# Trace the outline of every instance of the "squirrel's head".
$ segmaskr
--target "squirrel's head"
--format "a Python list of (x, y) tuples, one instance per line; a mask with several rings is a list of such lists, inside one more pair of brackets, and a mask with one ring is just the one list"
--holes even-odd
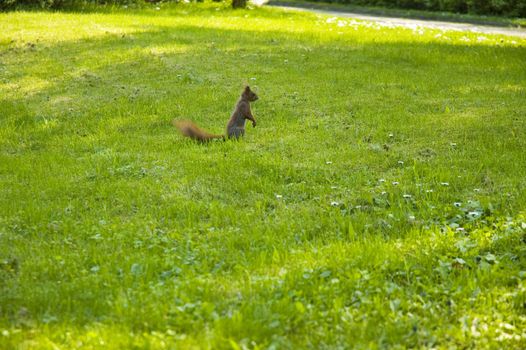
[(243, 99), (245, 99), (252, 102), (258, 100), (258, 96), (252, 91), (248, 85), (247, 85), (244, 90), (242, 94)]

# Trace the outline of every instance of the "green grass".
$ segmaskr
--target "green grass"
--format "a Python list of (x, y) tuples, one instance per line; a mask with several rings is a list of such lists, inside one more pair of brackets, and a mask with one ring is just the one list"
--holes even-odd
[[(378, 27), (369, 23), (331, 20), (326, 17), (267, 9), (233, 11), (223, 5), (206, 4), (84, 13), (16, 12), (0, 14), (0, 305), (0, 349), (166, 349), (199, 348), (223, 349), (374, 348), (523, 348), (526, 344), (526, 151), (526, 41), (512, 37)], [(175, 118), (189, 118), (210, 132), (221, 133), (244, 83), (251, 83), (261, 98), (252, 107), (259, 126), (248, 129), (244, 140), (197, 144), (180, 137), (169, 122)]]

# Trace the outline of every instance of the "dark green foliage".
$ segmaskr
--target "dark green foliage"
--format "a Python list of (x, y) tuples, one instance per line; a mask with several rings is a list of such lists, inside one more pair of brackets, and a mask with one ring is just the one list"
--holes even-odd
[[(321, 0), (321, 2), (329, 2), (355, 5), (374, 6), (381, 6), (397, 8), (438, 11), (446, 11), (460, 13), (466, 13), (492, 15), (502, 15), (522, 17), (526, 16), (526, 0)], [(310, 0), (316, 2), (318, 0)]]
[[(380, 6), (396, 8), (438, 11), (446, 11), (460, 13), (503, 15), (519, 17), (526, 17), (526, 0), (321, 0), (320, 2), (328, 2), (357, 5), (372, 6)], [(80, 7), (84, 5), (119, 5), (142, 4), (146, 2), (158, 2), (155, 0), (2, 0), (0, 3), (0, 10), (7, 10), (25, 7), (33, 7), (55, 9)], [(233, 0), (231, 5), (235, 8), (242, 8), (246, 7), (247, 0)], [(318, 2), (317, 0), (309, 0), (314, 2)]]
[(85, 5), (106, 5), (110, 4), (121, 5), (137, 4), (146, 2), (143, 0), (2, 0), (0, 3), (0, 10), (7, 10), (19, 8), (37, 7), (40, 8), (54, 9), (78, 7)]
[(247, 0), (232, 0), (232, 7), (235, 8), (245, 8), (247, 4)]

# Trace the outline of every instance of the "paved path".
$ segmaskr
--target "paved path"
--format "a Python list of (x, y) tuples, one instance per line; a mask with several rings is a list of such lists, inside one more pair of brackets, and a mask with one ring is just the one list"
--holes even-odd
[(464, 31), (487, 34), (497, 34), (520, 37), (526, 40), (526, 29), (506, 27), (502, 27), (485, 25), (428, 20), (411, 19), (371, 15), (342, 11), (319, 9), (269, 3), (269, 6), (277, 7), (289, 10), (303, 11), (308, 12), (330, 15), (340, 17), (349, 17), (357, 19), (371, 21), (383, 24), (395, 26), (411, 28), (420, 27), (447, 30)]

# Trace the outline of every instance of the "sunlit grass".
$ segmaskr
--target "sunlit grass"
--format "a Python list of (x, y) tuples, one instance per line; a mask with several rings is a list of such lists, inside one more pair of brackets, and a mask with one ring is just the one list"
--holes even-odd
[[(181, 5), (152, 9), (71, 13), (17, 12), (0, 14), (0, 222), (0, 348), (246, 348), (425, 347), (522, 348), (524, 344), (525, 258), (526, 157), (525, 98), (526, 81), (525, 40), (508, 37), (421, 29), (385, 28), (372, 23), (263, 9), (235, 11), (218, 4)], [(210, 132), (221, 133), (242, 87), (248, 82), (261, 97), (252, 107), (259, 126), (247, 129), (245, 140), (198, 145), (182, 138), (169, 123), (174, 118), (192, 119)]]

